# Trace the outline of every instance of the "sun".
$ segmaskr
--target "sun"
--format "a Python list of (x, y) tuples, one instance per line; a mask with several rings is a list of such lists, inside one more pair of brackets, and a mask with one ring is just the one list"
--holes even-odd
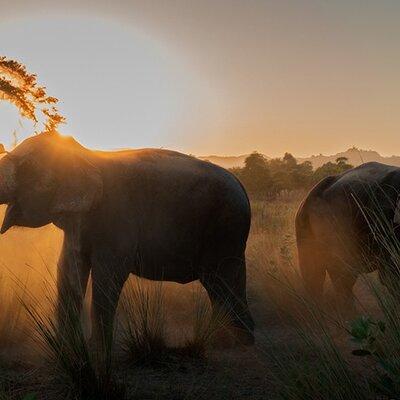
[[(192, 75), (186, 71), (182, 62), (163, 44), (131, 27), (96, 18), (57, 17), (50, 19), (20, 19), (1, 26), (0, 31), (1, 42), (0, 54), (20, 61), (27, 66), (28, 70), (37, 74), (39, 83), (47, 87), (48, 93), (60, 99), (59, 110), (67, 119), (67, 125), (60, 130), (76, 137), (86, 145), (99, 148), (108, 148), (153, 146), (157, 147), (170, 141), (169, 134), (190, 105), (190, 99), (198, 96)], [(0, 140), (8, 145), (14, 140), (12, 134), (15, 129), (21, 140), (35, 129), (26, 121), (20, 121), (17, 112), (7, 105), (0, 104), (1, 127)]]

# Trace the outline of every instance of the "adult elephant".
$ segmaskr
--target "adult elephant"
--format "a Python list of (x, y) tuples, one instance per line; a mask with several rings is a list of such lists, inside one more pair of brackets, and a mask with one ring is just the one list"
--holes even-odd
[(43, 133), (27, 139), (0, 160), (0, 203), (8, 205), (1, 230), (3, 234), (12, 226), (38, 227), (53, 223), (64, 231), (63, 247), (58, 267), (59, 319), (63, 319), (61, 303), (67, 298), (72, 300), (80, 311), (90, 271), (93, 283), (92, 325), (95, 338), (111, 330), (120, 292), (130, 273), (152, 280), (163, 280), (186, 283), (199, 279), (210, 297), (214, 310), (224, 308), (228, 312), (233, 325), (242, 331), (241, 337), (248, 343), (253, 343), (253, 321), (248, 308), (246, 296), (246, 279), (245, 250), (250, 224), (250, 206), (245, 190), (234, 176), (220, 167), (177, 152), (155, 149), (130, 150), (111, 152), (90, 151), (73, 139), (54, 133)]
[(300, 269), (307, 291), (314, 297), (318, 299), (322, 297), (325, 278), (328, 273), (341, 302), (349, 306), (353, 297), (352, 289), (359, 274), (370, 272), (377, 269), (382, 282), (390, 289), (395, 288), (393, 277), (399, 273), (396, 264), (396, 243), (399, 238), (400, 211), (399, 206), (400, 168), (374, 162), (370, 162), (336, 176), (329, 176), (318, 183), (310, 192), (299, 208), (296, 218), (296, 231)]

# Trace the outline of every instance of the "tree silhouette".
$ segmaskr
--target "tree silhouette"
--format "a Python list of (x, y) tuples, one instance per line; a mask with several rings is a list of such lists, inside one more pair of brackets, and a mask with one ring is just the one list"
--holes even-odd
[(271, 180), (270, 173), (267, 167), (267, 161), (263, 155), (257, 152), (253, 152), (252, 154), (245, 159), (245, 166), (239, 169), (235, 168), (232, 172), (236, 174), (242, 182), (246, 188), (250, 196), (254, 197), (265, 196), (269, 193), (271, 184)]
[(0, 56), (0, 100), (4, 100), (9, 102), (16, 106), (21, 116), (31, 120), (36, 125), (40, 123), (43, 125), (43, 131), (55, 131), (60, 123), (65, 123), (65, 119), (58, 111), (56, 107), (59, 99), (47, 95), (45, 87), (37, 85), (37, 76), (28, 72), (25, 66), (14, 60), (10, 60), (3, 56)]
[(343, 157), (339, 157), (336, 159), (336, 163), (339, 165), (343, 165), (347, 163), (348, 159), (347, 157), (341, 156)]
[(339, 157), (336, 159), (336, 163), (329, 162), (316, 169), (314, 173), (314, 181), (317, 182), (324, 178), (328, 176), (341, 174), (342, 173), (354, 167), (352, 166), (354, 165), (348, 164), (348, 158), (346, 157)]
[(289, 153), (285, 153), (282, 158), (275, 158), (268, 161), (261, 153), (254, 152), (245, 159), (245, 166), (241, 168), (236, 167), (231, 170), (242, 182), (249, 194), (253, 198), (258, 198), (275, 197), (284, 192), (308, 189), (315, 183), (329, 175), (337, 175), (353, 167), (352, 165), (348, 164), (348, 159), (345, 157), (338, 157), (335, 163), (329, 162), (318, 168), (314, 171), (311, 162), (307, 161), (298, 163), (295, 157)]

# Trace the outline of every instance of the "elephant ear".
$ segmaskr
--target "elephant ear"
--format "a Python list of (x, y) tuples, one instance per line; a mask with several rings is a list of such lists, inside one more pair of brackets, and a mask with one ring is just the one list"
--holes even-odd
[(75, 155), (69, 159), (68, 167), (65, 171), (61, 171), (61, 175), (57, 189), (53, 198), (51, 209), (51, 213), (79, 213), (89, 211), (92, 207), (100, 198), (103, 192), (103, 183), (101, 175), (98, 169), (87, 160), (79, 156)]

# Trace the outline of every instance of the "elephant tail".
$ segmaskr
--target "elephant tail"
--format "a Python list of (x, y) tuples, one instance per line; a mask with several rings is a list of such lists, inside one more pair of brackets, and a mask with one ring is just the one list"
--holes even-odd
[(317, 183), (300, 206), (296, 216), (295, 224), (298, 253), (299, 267), (306, 291), (313, 299), (317, 300), (322, 298), (324, 285), (326, 274), (326, 264), (323, 259), (323, 251), (321, 248), (321, 243), (318, 239), (317, 235), (313, 232), (313, 228), (310, 216), (315, 208), (315, 204), (319, 201), (324, 190), (330, 186), (336, 179), (336, 177), (330, 176)]

